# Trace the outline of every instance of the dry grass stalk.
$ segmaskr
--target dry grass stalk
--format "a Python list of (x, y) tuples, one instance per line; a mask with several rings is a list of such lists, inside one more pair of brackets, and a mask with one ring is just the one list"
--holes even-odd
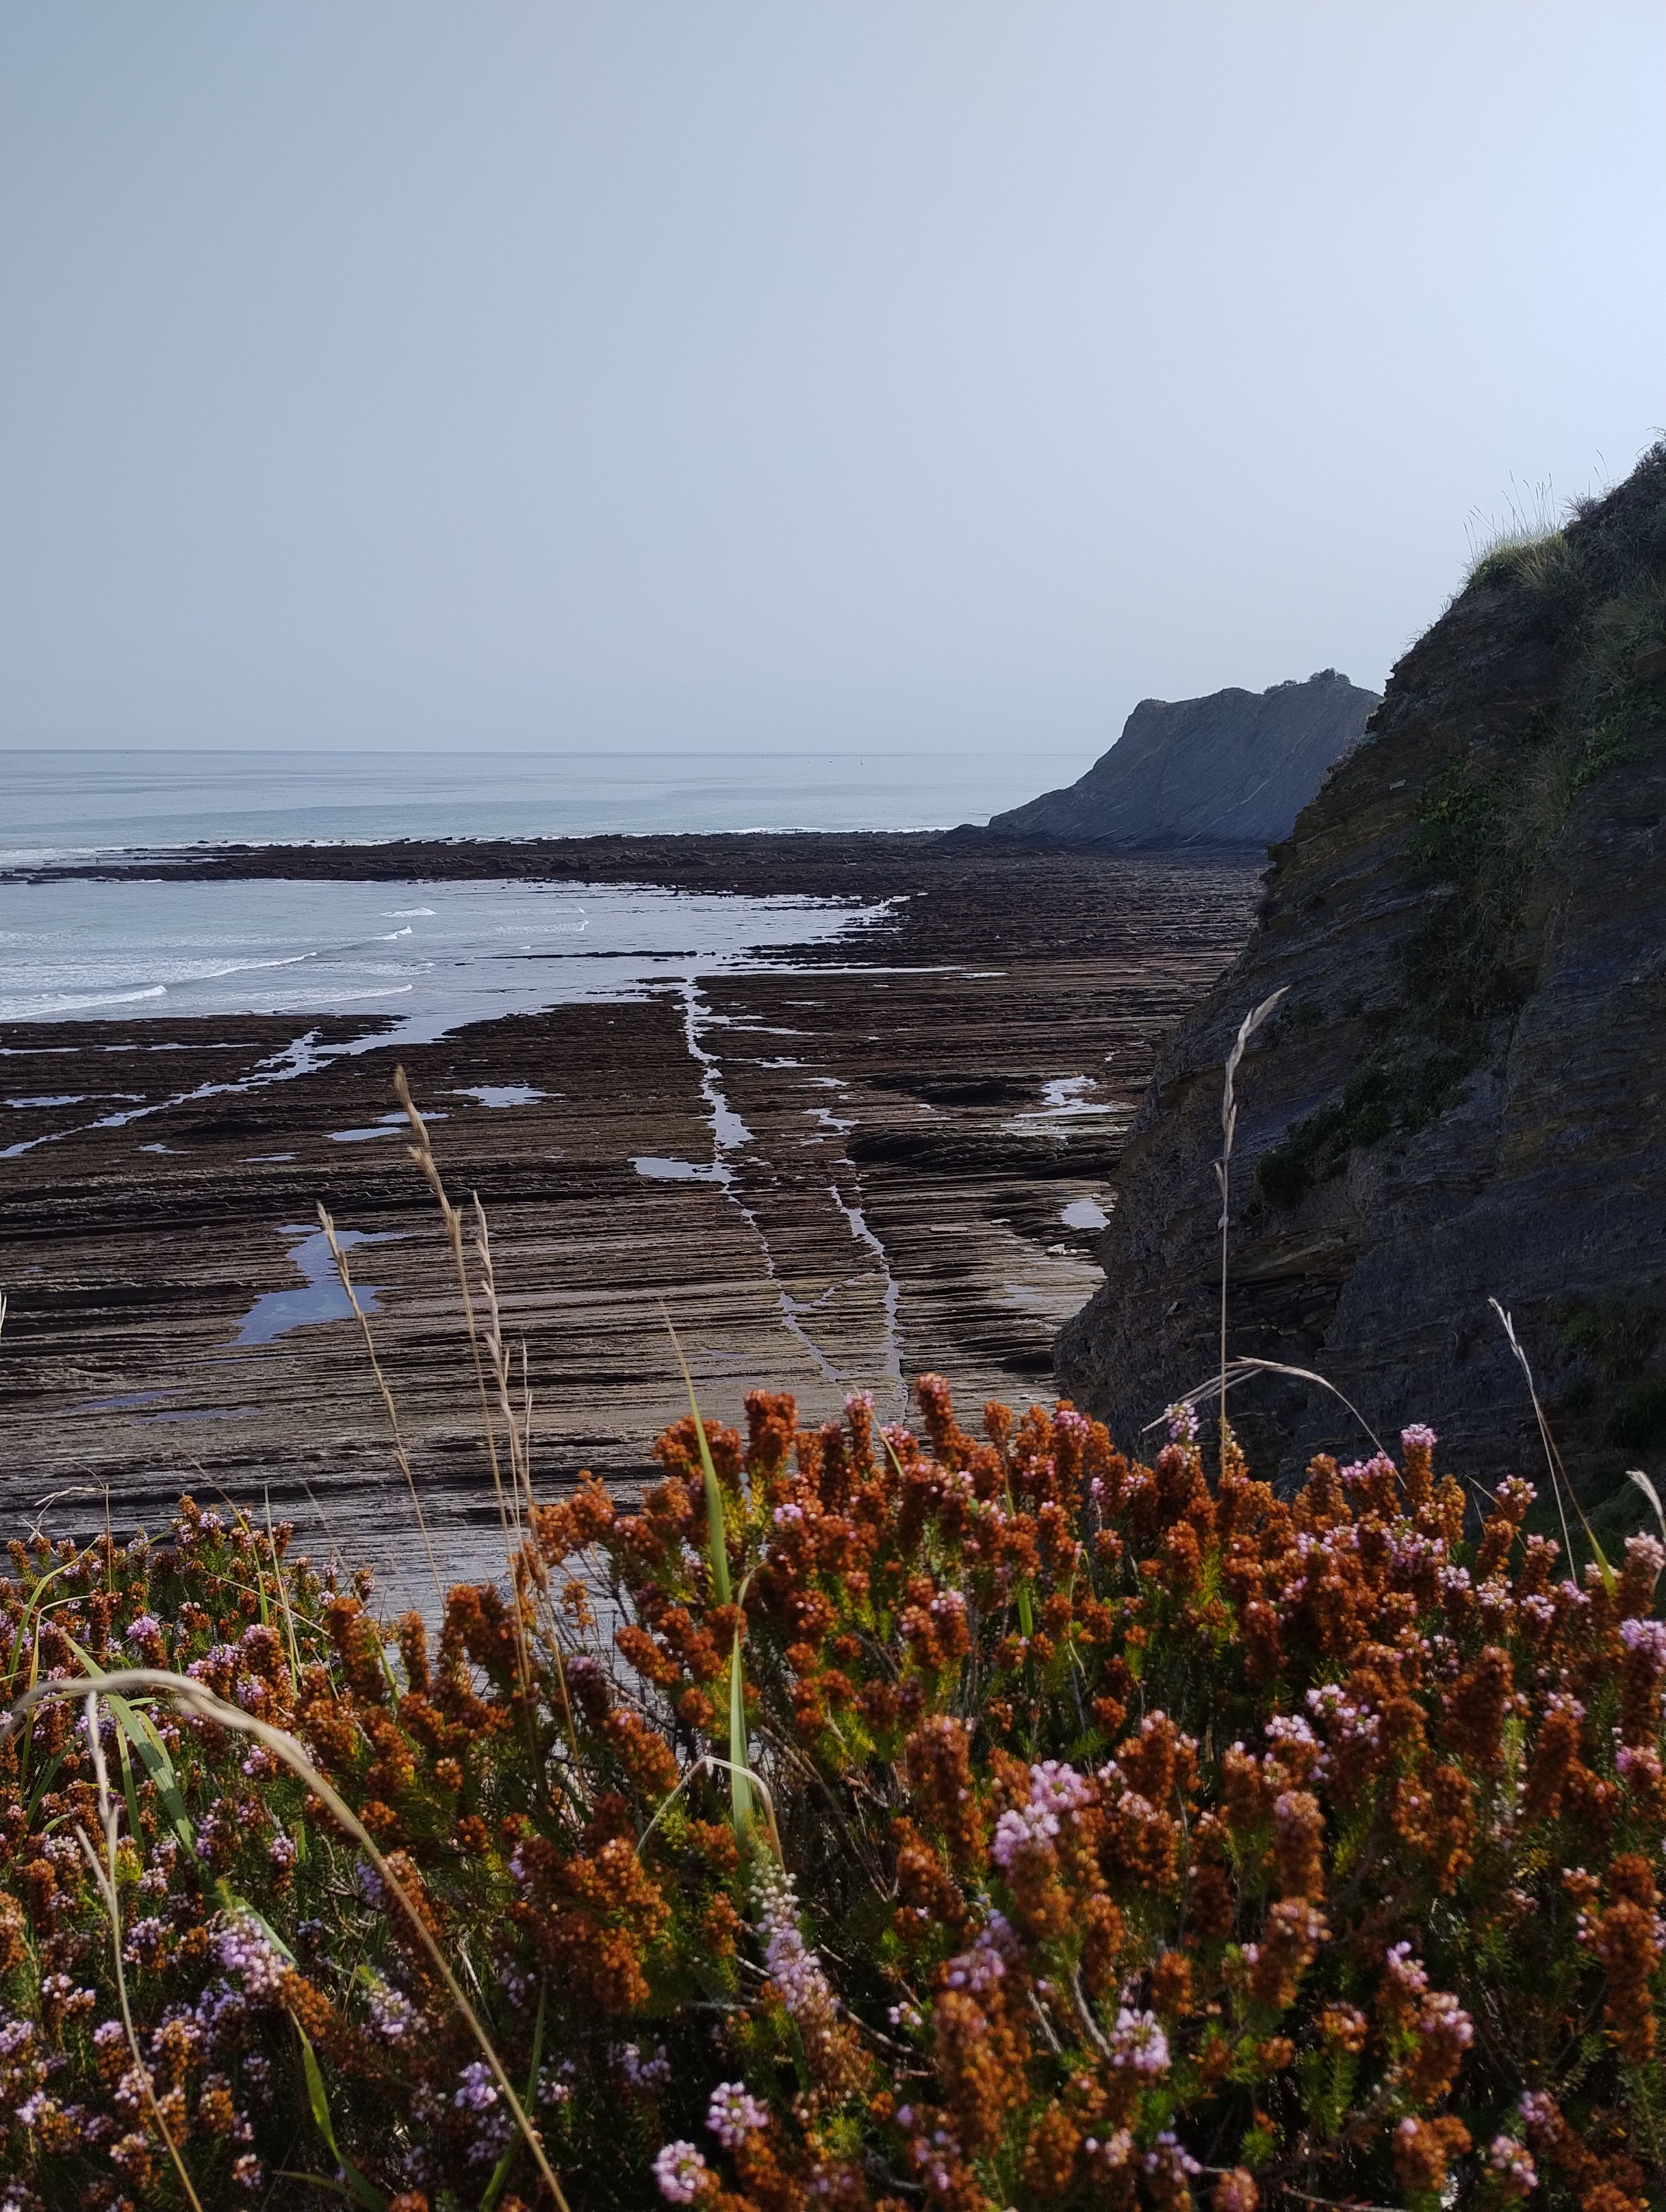
[(1221, 1241), (1219, 1309), (1219, 1448), (1221, 1466), (1225, 1466), (1229, 1437), (1226, 1398), (1228, 1289), (1227, 1282), (1230, 1201), (1230, 1170), (1237, 1121), (1236, 1077), (1249, 1042), (1277, 1006), (1288, 987), (1280, 987), (1245, 1015), (1237, 1031), (1236, 1040), (1225, 1064), (1221, 1117), (1223, 1151), (1215, 1170), (1221, 1196), (1219, 1226)]
[[(1334, 1395), (1361, 1425), (1377, 1453), (1386, 1456), (1385, 1448), (1361, 1413), (1336, 1385), (1318, 1372), (1288, 1364), (1241, 1355), (1229, 1362), (1222, 1377), (1213, 1376), (1182, 1395), (1176, 1403), (1194, 1406), (1205, 1404), (1219, 1391), (1256, 1373), (1269, 1373), (1316, 1384)], [(1159, 1427), (1167, 1418), (1166, 1413), (1145, 1425), (1142, 1435)]]
[(360, 1327), (367, 1355), (383, 1402), (391, 1432), (395, 1459), (406, 1482), (433, 1581), (437, 1602), (443, 1607), (443, 1594), (434, 1550), (416, 1489), (414, 1474), (402, 1437), (395, 1404), (378, 1358), (368, 1317), (361, 1304), (350, 1276), (346, 1254), (339, 1242), (333, 1218), (320, 1200), (316, 1205), (317, 1214), (332, 1255), (341, 1285)]
[[(380, 1881), (397, 1900), (476, 2039), (559, 2211), (571, 2212), (537, 2133), (485, 2028), (422, 1915), (367, 1829), (292, 1736), (216, 1695), (200, 1681), (167, 1670), (142, 1668), (35, 1683), (9, 1710), (0, 1725), (0, 1744), (17, 1732), (34, 1710), (46, 1703), (84, 1698), (94, 1710), (98, 1694), (165, 1696), (182, 1712), (254, 1738), (310, 1790), (368, 1857)], [(109, 1905), (113, 1908), (114, 1833), (116, 1819), (96, 1727), (92, 1728), (92, 1744), (112, 1856)], [(203, 2212), (187, 2179), (185, 2185), (197, 2212)], [(118, 1942), (117, 1977), (122, 1974)], [(134, 2041), (136, 2063), (142, 2063)]]
[[(394, 1089), (412, 1129), (415, 1140), (407, 1152), (425, 1180), (439, 1206), (452, 1253), (472, 1358), (483, 1431), (498, 1507), (507, 1571), (512, 1590), (515, 1588), (515, 1560), (519, 1547), (511, 1535), (512, 1516), (504, 1486), (494, 1420), (486, 1383), (485, 1364), (463, 1238), (461, 1218), (445, 1188), (426, 1124), (413, 1101), (403, 1066), (394, 1069)], [(514, 1607), (514, 1627), (523, 1692), (530, 1697), (533, 1670), (520, 1604)]]
[(1572, 1567), (1573, 1556), (1564, 1498), (1571, 1498), (1606, 1586), (1613, 1589), (1614, 1573), (1567, 1476), (1536, 1389), (1529, 1361), (1514, 1328), (1512, 1317), (1493, 1297), (1487, 1301), (1498, 1316), (1511, 1350), (1523, 1373), (1545, 1454), (1558, 1506), (1566, 1559)]

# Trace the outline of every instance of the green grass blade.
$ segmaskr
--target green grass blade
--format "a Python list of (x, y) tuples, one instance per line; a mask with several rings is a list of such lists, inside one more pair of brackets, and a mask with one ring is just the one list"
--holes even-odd
[(132, 1770), (132, 1759), (126, 1734), (119, 1728), (115, 1737), (121, 1771), (123, 1788), (129, 1822), (130, 1835), (136, 1850), (143, 1851), (144, 1838), (141, 1825), (137, 1789)]
[[(493, 2172), (481, 2202), (480, 2212), (493, 2212), (506, 2185), (515, 2160), (522, 2146), (519, 2134), (514, 2135)], [(530, 2112), (535, 2103), (541, 2065), (547, 1995), (547, 1982), (540, 1984), (540, 1993), (525, 2105)]]
[(295, 2023), (301, 2041), (303, 2067), (311, 2112), (326, 2145), (342, 2171), (346, 2193), (367, 2212), (386, 2212), (387, 2200), (341, 2152), (335, 2136), (324, 2082), (313, 2044), (297, 2019)]
[(53, 1755), (35, 1783), (28, 1800), (28, 1818), (31, 1826), (41, 1799), (46, 1793), (68, 1753), (68, 1746)]
[(158, 1800), (177, 1838), (194, 1863), (198, 1863), (193, 1826), (185, 1808), (170, 1756), (149, 1716), (140, 1712), (120, 1696), (111, 1692), (106, 1699), (156, 1790)]
[(751, 1830), (754, 1815), (751, 1786), (745, 1771), (749, 1765), (745, 1697), (745, 1681), (740, 1636), (737, 1629), (732, 1656), (729, 1708), (729, 1746), (733, 1819), (737, 1838), (744, 1843)]
[(321, 2175), (293, 2169), (277, 2169), (277, 2178), (295, 2179), (339, 2197), (350, 2203), (359, 2202), (351, 2188), (344, 2183)]

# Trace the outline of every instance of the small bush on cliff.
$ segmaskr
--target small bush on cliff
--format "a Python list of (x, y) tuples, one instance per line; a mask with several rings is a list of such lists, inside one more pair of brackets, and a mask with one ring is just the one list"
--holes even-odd
[[(664, 1480), (629, 1509), (592, 1480), (557, 1504), (527, 1498), (512, 1586), (453, 1589), (434, 1650), (416, 1615), (383, 1628), (355, 1586), (289, 1555), (286, 1534), (185, 1504), (164, 1541), (15, 1544), (0, 1595), (0, 1676), (19, 1715), (0, 1756), (0, 2205), (32, 2208), (352, 2203), (399, 2212), (550, 2203), (505, 2092), (511, 2082), (573, 2207), (694, 2204), (718, 2212), (1105, 2205), (1516, 2204), (1638, 2212), (1666, 2186), (1661, 2001), (1663, 1547), (1633, 1537), (1620, 1574), (1565, 1577), (1554, 1542), (1522, 1533), (1531, 1489), (1506, 1481), (1467, 1540), (1464, 1491), (1411, 1429), (1400, 1461), (1318, 1462), (1289, 1503), (1227, 1462), (1211, 1480), (1183, 1410), (1152, 1466), (1131, 1465), (1077, 1412), (988, 1408), (974, 1437), (927, 1376), (919, 1430), (876, 1430), (867, 1401), (806, 1431), (789, 1397), (753, 1394), (745, 1436), (685, 1419), (660, 1440)], [(273, 1755), (261, 1727), (294, 1733), (315, 1762), (316, 1789)]]

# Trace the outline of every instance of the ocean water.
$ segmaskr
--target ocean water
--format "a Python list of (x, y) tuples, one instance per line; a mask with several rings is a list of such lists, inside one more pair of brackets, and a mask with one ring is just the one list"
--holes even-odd
[[(361, 884), (344, 882), (159, 883), (144, 878), (146, 857), (203, 846), (763, 829), (922, 829), (977, 818), (1034, 793), (1039, 766), (934, 755), (354, 754), (0, 750), (0, 1023), (253, 1014), (366, 1014), (363, 1040), (429, 1041), (462, 1024), (573, 1000), (686, 988), (705, 973), (860, 928), (879, 911), (811, 900), (684, 894), (644, 886), (575, 887), (490, 882)], [(92, 857), (133, 864), (120, 879), (87, 883), (58, 871)]]
[(854, 962), (861, 962), (860, 934), (885, 908), (807, 898), (686, 893), (648, 886), (581, 886), (479, 881), (373, 884), (344, 881), (160, 882), (142, 878), (93, 882), (50, 876), (40, 881), (0, 880), (0, 1023), (255, 1014), (368, 1016), (364, 1041), (429, 1042), (460, 1024), (581, 1000), (635, 998), (654, 988), (685, 992), (706, 975), (744, 967), (760, 955), (849, 935)]
[(73, 857), (202, 844), (383, 842), (398, 838), (488, 837), (807, 829), (835, 830), (932, 829), (977, 821), (1079, 774), (1087, 762), (1032, 744), (1010, 756), (937, 753), (492, 754), (0, 750), (0, 871)]

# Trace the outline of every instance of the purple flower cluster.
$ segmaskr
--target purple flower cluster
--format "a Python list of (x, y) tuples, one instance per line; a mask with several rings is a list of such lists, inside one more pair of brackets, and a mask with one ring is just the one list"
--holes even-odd
[(1641, 1657), (1653, 1674), (1666, 1671), (1666, 1622), (1655, 1619), (1624, 1619), (1619, 1625), (1620, 1636), (1627, 1650)]
[(1523, 2193), (1529, 2191), (1537, 2185), (1537, 2174), (1532, 2157), (1525, 2145), (1506, 2136), (1500, 2135), (1495, 2137), (1489, 2149), (1488, 2162), (1492, 2171)]
[(652, 2057), (644, 2057), (638, 2045), (633, 2043), (616, 2047), (611, 2055), (629, 2087), (641, 2094), (651, 2094), (664, 2087), (671, 2080), (672, 2069), (664, 2045), (660, 2045)]
[(235, 1916), (220, 1935), (216, 1947), (219, 1961), (227, 1972), (240, 1975), (245, 1995), (256, 2002), (278, 2000), (287, 1964), (256, 1922), (245, 1913)]
[(398, 2043), (410, 2033), (418, 2018), (416, 2008), (404, 1994), (382, 1979), (372, 1983), (368, 1999), (368, 2014), (372, 2033), (388, 2045)]
[(1168, 2070), (1170, 2055), (1167, 2039), (1155, 2015), (1148, 2011), (1135, 2011), (1125, 2007), (1119, 2009), (1116, 2023), (1111, 2036), (1112, 2065), (1155, 2077)]
[(703, 2155), (694, 2144), (680, 2140), (663, 2145), (652, 2162), (654, 2178), (662, 2197), (673, 2204), (693, 2203), (709, 2171)]
[(751, 2095), (743, 2081), (727, 2081), (718, 2084), (710, 2095), (706, 2124), (725, 2147), (731, 2149), (738, 2148), (749, 2135), (769, 2124), (766, 2108)]
[(1001, 1814), (991, 1842), (991, 1855), (1002, 1871), (1009, 1873), (1015, 1860), (1028, 1850), (1049, 1847), (1061, 1832), (1061, 1820), (1091, 1802), (1093, 1791), (1089, 1781), (1063, 1761), (1049, 1760), (1031, 1767), (1031, 1793), (1028, 1805)]
[(761, 1859), (752, 1881), (764, 1941), (764, 1962), (770, 1979), (780, 1992), (783, 2003), (806, 2035), (824, 2033), (831, 2026), (837, 2011), (837, 2002), (814, 1950), (806, 1943), (799, 1925), (793, 1879), (772, 1860)]

